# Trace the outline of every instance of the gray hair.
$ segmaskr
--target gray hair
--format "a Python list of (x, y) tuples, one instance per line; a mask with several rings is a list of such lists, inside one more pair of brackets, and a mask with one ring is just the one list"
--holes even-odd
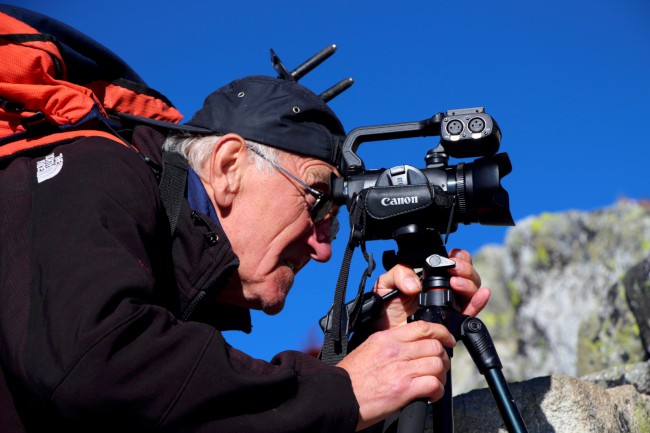
[[(214, 149), (214, 147), (221, 135), (213, 135), (205, 136), (189, 134), (178, 134), (168, 136), (163, 145), (163, 150), (180, 154), (185, 158), (192, 169), (197, 173), (199, 177), (203, 177), (202, 169), (206, 161)], [(274, 171), (273, 163), (277, 164), (284, 154), (281, 150), (259, 143), (248, 140), (245, 140), (247, 146), (252, 150), (248, 155), (254, 162), (257, 170), (261, 173), (269, 173)], [(258, 157), (255, 153), (261, 154), (263, 157)]]

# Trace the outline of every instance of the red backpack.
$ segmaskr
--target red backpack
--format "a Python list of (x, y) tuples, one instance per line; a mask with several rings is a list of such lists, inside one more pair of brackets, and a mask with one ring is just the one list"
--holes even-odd
[(109, 50), (82, 33), (54, 19), (16, 6), (0, 5), (0, 109), (0, 160), (41, 147), (57, 144), (90, 135), (107, 137), (129, 146), (129, 130), (141, 120), (152, 119), (177, 124), (183, 117), (167, 98), (147, 85), (125, 62)]

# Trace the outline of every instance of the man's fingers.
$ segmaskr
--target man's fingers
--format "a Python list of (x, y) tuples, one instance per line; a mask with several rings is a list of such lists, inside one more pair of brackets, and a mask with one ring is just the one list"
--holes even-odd
[(430, 357), (446, 357), (446, 352), (442, 343), (435, 339), (422, 339), (424, 340), (415, 341), (405, 345), (402, 354), (403, 358), (407, 360), (412, 360)]
[(476, 288), (480, 287), (482, 283), (480, 276), (472, 264), (471, 255), (463, 250), (452, 250), (456, 253), (452, 256), (450, 253), (450, 257), (455, 261), (456, 265), (452, 268), (449, 271), (451, 275), (467, 279), (471, 281)]
[(464, 250), (456, 248), (454, 248), (449, 252), (448, 256), (453, 259), (457, 259), (469, 262), (471, 265), (472, 263), (472, 258), (470, 253)]
[(475, 316), (479, 314), (479, 312), (483, 310), (487, 304), (491, 295), (490, 289), (486, 287), (481, 287), (475, 294), (470, 300), (470, 301), (465, 307), (462, 313), (471, 316)]
[(445, 353), (440, 356), (432, 356), (420, 358), (415, 360), (409, 361), (409, 366), (408, 368), (412, 378), (424, 376), (438, 376), (442, 379), (446, 374), (449, 369), (449, 358)]
[(410, 268), (406, 266), (398, 264), (379, 277), (375, 285), (375, 291), (382, 295), (383, 295), (392, 290), (397, 289), (406, 294), (413, 295), (419, 293), (421, 290), (421, 284), (414, 271)]
[(390, 330), (396, 338), (404, 342), (411, 342), (426, 339), (434, 339), (440, 341), (445, 347), (455, 347), (456, 341), (447, 328), (440, 324), (419, 320), (394, 328)]
[(411, 389), (414, 395), (419, 396), (416, 398), (427, 398), (430, 402), (434, 402), (442, 398), (444, 394), (445, 381), (433, 376), (422, 376), (413, 379), (411, 383)]

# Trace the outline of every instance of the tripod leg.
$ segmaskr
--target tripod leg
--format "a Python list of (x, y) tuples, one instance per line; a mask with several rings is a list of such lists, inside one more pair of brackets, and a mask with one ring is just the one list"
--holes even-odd
[(451, 375), (451, 367), (447, 375), (447, 381), (445, 385), (445, 392), (442, 398), (436, 402), (432, 404), (432, 433), (454, 433), (453, 406), (452, 388)]
[(423, 399), (419, 399), (412, 402), (405, 406), (400, 413), (397, 428), (397, 433), (404, 433), (423, 432), (425, 423), (427, 408), (427, 401)]
[[(453, 433), (454, 429), (453, 420), (453, 405), (452, 392), (451, 367), (447, 373), (444, 396), (432, 405), (433, 413), (433, 433)], [(400, 413), (398, 421), (397, 433), (419, 433), (423, 432), (426, 418), (427, 406), (427, 400), (421, 399), (412, 402), (405, 406)], [(445, 308), (435, 306), (428, 308), (420, 308), (413, 318), (413, 320), (423, 320), (432, 323), (439, 323), (443, 324), (447, 315)], [(446, 349), (450, 359), (453, 355), (453, 349)]]
[(480, 373), (484, 375), (496, 402), (507, 429), (511, 433), (526, 433), (527, 429), (519, 410), (515, 403), (501, 370), (502, 366), (488, 330), (482, 321), (474, 317), (469, 317), (462, 323), (460, 338), (465, 345)]

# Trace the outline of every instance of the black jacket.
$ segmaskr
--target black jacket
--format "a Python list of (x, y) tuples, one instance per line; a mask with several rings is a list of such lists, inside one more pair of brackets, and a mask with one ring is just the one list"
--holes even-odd
[(133, 137), (142, 154), (105, 138), (89, 137), (52, 148), (38, 157), (21, 157), (0, 168), (0, 415), (1, 431), (108, 431), (245, 432), (354, 431), (359, 410), (346, 371), (326, 365), (308, 355), (297, 352), (282, 352), (269, 363), (252, 358), (228, 345), (219, 330), (250, 327), (248, 311), (214, 303), (214, 294), (239, 262), (218, 225), (193, 211), (183, 202), (175, 236), (171, 237), (155, 174), (141, 155), (160, 162), (160, 136), (152, 129), (140, 128)]

